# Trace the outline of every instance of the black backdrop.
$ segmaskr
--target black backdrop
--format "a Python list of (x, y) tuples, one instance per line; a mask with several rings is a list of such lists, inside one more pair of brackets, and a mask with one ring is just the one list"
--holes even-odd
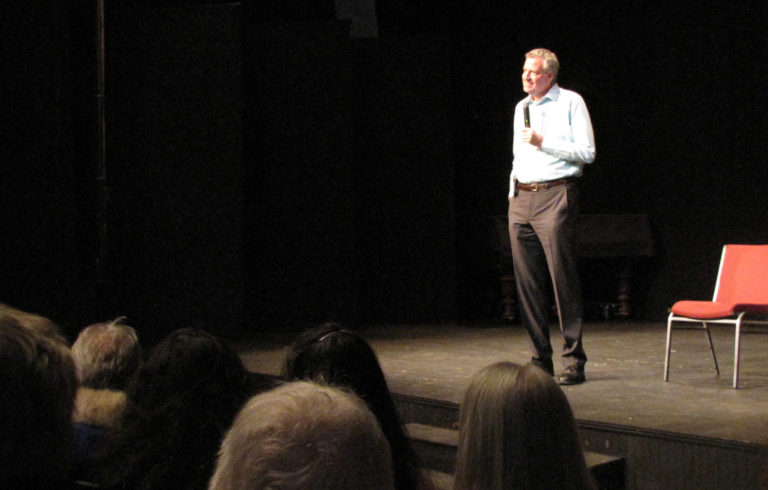
[[(3, 227), (1, 301), (49, 315), (73, 331), (90, 321), (126, 313), (149, 336), (191, 323), (231, 336), (299, 326), (330, 318), (356, 323), (467, 321), (487, 316), (488, 259), (477, 251), (477, 222), (505, 211), (509, 152), (509, 108), (520, 96), (519, 73), (524, 51), (546, 45), (561, 57), (561, 85), (582, 92), (592, 113), (599, 158), (584, 174), (584, 213), (648, 213), (656, 241), (656, 255), (642, 265), (635, 287), (636, 316), (658, 321), (675, 298), (708, 298), (723, 242), (768, 243), (765, 133), (764, 6), (755, 2), (704, 6), (686, 2), (651, 8), (646, 2), (587, 2), (565, 8), (554, 1), (528, 6), (475, 6), (454, 2), (377, 2), (379, 38), (349, 39), (348, 24), (334, 20), (332, 2), (286, 2), (199, 3), (189, 2), (116, 2), (107, 4), (107, 164), (110, 188), (106, 274), (94, 266), (98, 240), (98, 200), (93, 149), (93, 10), (91, 2), (55, 2), (45, 8), (14, 0), (2, 19), (15, 44), (4, 43), (5, 66), (2, 139)], [(588, 281), (613, 281), (613, 277), (591, 273)]]

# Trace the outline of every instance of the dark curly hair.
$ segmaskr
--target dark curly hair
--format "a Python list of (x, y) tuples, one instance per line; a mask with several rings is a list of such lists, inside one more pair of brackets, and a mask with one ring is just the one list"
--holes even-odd
[(236, 353), (212, 335), (199, 329), (185, 328), (173, 332), (157, 345), (129, 383), (127, 391), (128, 402), (125, 414), (117, 432), (116, 449), (110, 464), (112, 475), (105, 483), (113, 485), (119, 482), (126, 488), (139, 489), (174, 488), (205, 489), (213, 471), (220, 442), (248, 395), (246, 370)]

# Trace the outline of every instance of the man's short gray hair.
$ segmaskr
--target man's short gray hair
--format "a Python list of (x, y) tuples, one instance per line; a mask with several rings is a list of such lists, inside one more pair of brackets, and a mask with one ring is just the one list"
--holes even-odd
[(543, 61), (543, 68), (546, 73), (551, 73), (554, 75), (553, 84), (557, 81), (559, 69), (559, 61), (555, 53), (543, 48), (538, 48), (530, 51), (524, 56), (527, 58), (541, 58)]

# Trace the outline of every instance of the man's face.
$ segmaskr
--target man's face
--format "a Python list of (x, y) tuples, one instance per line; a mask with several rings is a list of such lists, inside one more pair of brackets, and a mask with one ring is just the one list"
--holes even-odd
[(545, 73), (543, 67), (543, 58), (531, 57), (525, 59), (522, 75), (523, 91), (537, 100), (546, 94), (552, 84), (554, 73)]

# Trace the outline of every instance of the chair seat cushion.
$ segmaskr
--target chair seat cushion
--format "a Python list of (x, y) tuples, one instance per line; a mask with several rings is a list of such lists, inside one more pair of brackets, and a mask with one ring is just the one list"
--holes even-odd
[(728, 317), (734, 315), (734, 305), (710, 301), (700, 301), (685, 300), (676, 302), (670, 310), (676, 315), (700, 319), (711, 319)]

